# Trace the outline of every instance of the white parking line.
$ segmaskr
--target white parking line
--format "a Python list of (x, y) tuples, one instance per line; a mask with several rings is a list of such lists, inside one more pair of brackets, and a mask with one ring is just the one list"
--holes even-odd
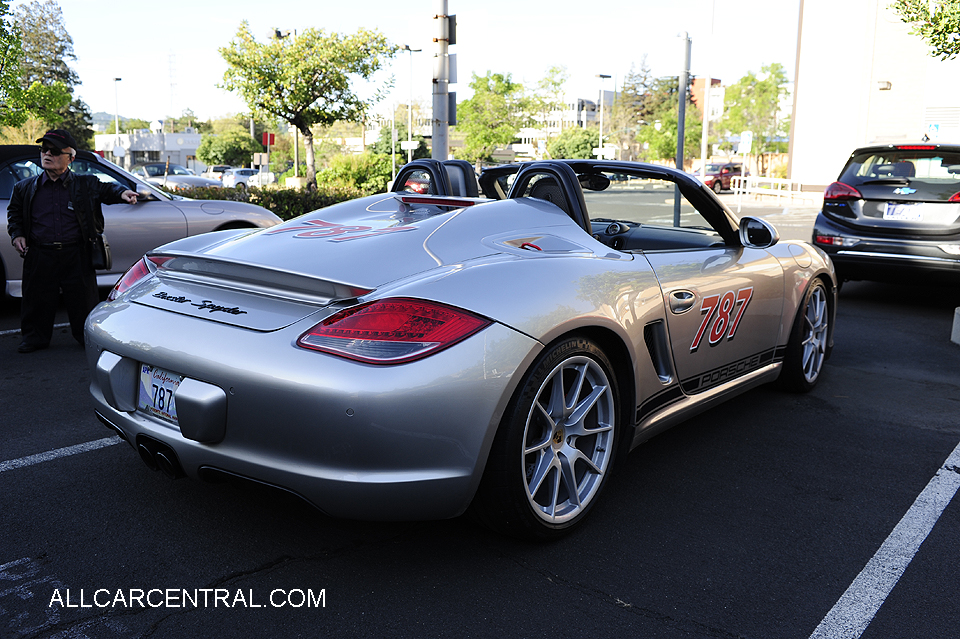
[[(13, 334), (18, 334), (21, 332), (20, 329), (11, 329), (7, 330), (0, 331), (0, 336), (12, 335)], [(68, 323), (57, 324), (53, 325), (53, 329), (69, 327), (71, 325)]]
[(960, 486), (960, 445), (958, 445), (937, 472), (874, 556), (815, 630), (809, 639), (856, 639), (860, 637), (874, 617), (896, 584)]
[(90, 451), (117, 444), (122, 441), (118, 435), (97, 440), (54, 450), (4, 462), (0, 462), (0, 472), (16, 469), (76, 454)]

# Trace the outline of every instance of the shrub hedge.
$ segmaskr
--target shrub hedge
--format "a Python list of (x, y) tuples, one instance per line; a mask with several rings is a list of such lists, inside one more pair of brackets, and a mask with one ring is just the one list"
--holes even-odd
[(225, 200), (247, 202), (266, 208), (285, 221), (306, 213), (344, 201), (358, 198), (371, 194), (355, 188), (340, 186), (321, 186), (315, 190), (264, 188), (253, 187), (243, 190), (237, 189), (204, 187), (178, 191), (177, 194), (191, 199), (206, 200)]

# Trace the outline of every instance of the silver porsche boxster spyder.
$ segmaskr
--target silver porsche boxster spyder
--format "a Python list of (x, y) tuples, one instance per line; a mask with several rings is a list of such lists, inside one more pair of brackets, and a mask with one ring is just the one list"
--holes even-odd
[(804, 242), (780, 241), (776, 230), (762, 218), (736, 218), (703, 184), (679, 171), (646, 164), (605, 161), (546, 161), (492, 168), (478, 178), (466, 162), (421, 160), (406, 164), (389, 192), (326, 207), (269, 229), (224, 231), (180, 240), (151, 251), (128, 271), (87, 320), (86, 335), (96, 413), (155, 469), (205, 480), (246, 479), (291, 491), (332, 516), (380, 520), (446, 519), (468, 512), (493, 529), (532, 539), (559, 536), (581, 522), (595, 504), (619, 457), (655, 434), (737, 394), (772, 381), (788, 390), (806, 392), (818, 382), (831, 349), (836, 302), (836, 276), (826, 254)]

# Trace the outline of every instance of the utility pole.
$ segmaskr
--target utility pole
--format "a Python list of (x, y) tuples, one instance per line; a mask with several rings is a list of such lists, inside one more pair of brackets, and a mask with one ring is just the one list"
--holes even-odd
[(449, 83), (456, 83), (456, 71), (455, 56), (449, 55), (449, 45), (455, 44), (455, 16), (448, 16), (448, 0), (435, 0), (435, 18), (436, 24), (434, 41), (437, 45), (434, 60), (432, 107), (432, 158), (443, 161), (448, 159), (449, 151), (448, 129), (450, 125), (456, 123), (455, 102), (455, 93), (449, 93)]
[[(684, 161), (685, 117), (685, 112), (689, 74), (692, 40), (687, 32), (683, 32), (681, 36), (684, 41), (684, 62), (678, 80), (679, 109), (678, 114), (678, 138), (677, 143), (676, 166), (678, 170), (683, 171)], [(674, 226), (679, 228), (680, 224), (681, 195), (679, 189), (675, 185), (674, 212)]]

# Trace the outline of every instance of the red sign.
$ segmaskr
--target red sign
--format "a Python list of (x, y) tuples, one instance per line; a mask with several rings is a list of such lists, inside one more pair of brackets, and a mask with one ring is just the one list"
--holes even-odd
[(263, 132), (262, 137), (262, 144), (265, 146), (270, 146), (275, 145), (275, 134), (271, 133)]

